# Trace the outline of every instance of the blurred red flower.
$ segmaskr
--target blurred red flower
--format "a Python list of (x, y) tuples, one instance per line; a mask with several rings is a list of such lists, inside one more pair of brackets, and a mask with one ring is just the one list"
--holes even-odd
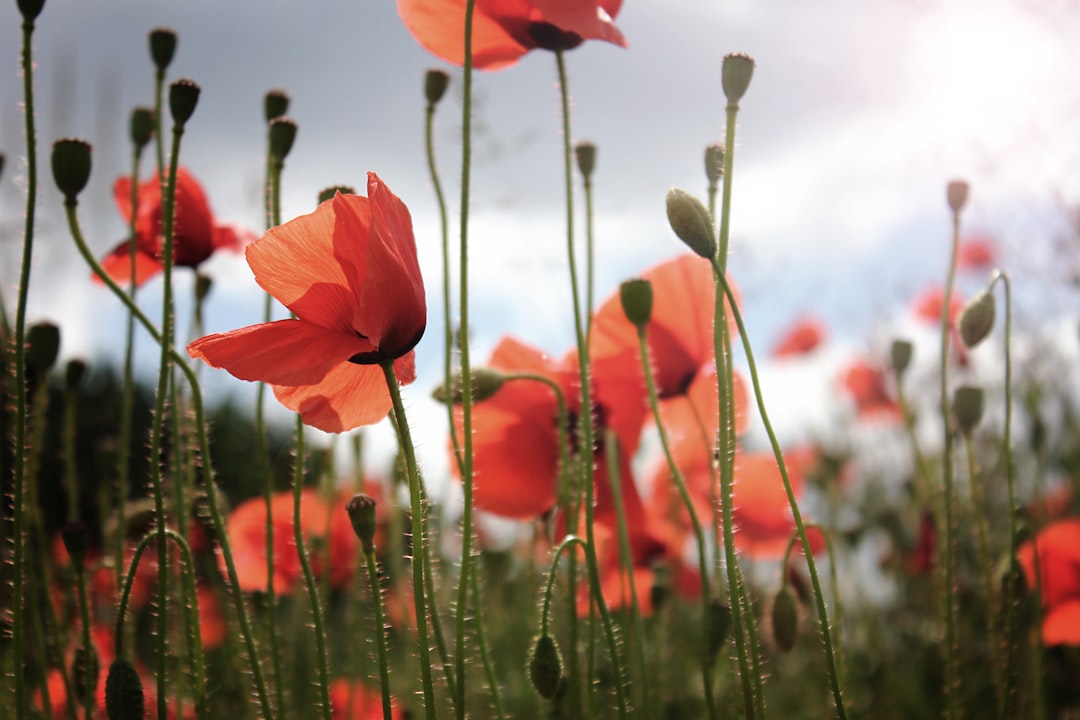
[[(917, 318), (931, 324), (941, 324), (942, 314), (944, 302), (944, 289), (937, 286), (925, 289), (914, 301), (912, 307)], [(950, 324), (954, 325), (957, 318), (963, 307), (963, 300), (954, 292), (950, 299), (949, 320)]]
[(806, 354), (817, 348), (824, 341), (825, 333), (823, 325), (816, 319), (809, 317), (805, 317), (792, 324), (783, 335), (773, 350), (772, 357), (777, 358), (796, 356)]
[[(177, 172), (174, 221), (174, 264), (178, 266), (196, 268), (219, 249), (238, 251), (257, 237), (251, 232), (237, 226), (216, 224), (204, 191), (198, 181), (182, 166)], [(163, 270), (163, 208), (161, 187), (156, 177), (140, 184), (137, 210), (135, 214), (136, 245), (135, 264), (135, 285), (140, 285)], [(103, 268), (115, 282), (124, 283), (131, 279), (131, 264), (129, 242), (125, 240), (116, 246), (102, 261)], [(126, 223), (130, 223), (132, 215), (131, 196), (131, 177), (120, 177), (114, 184), (114, 197), (119, 210)], [(100, 283), (100, 279), (95, 274), (94, 279)]]
[[(588, 39), (603, 40), (625, 48), (627, 42), (612, 20), (621, 9), (622, 0), (478, 0), (474, 8), (472, 45), (474, 66), (480, 69), (494, 70), (514, 64), (519, 58), (532, 49), (564, 50), (576, 47)], [(466, 0), (398, 0), (398, 10), (407, 27), (417, 41), (433, 54), (455, 65), (464, 65), (464, 28)]]
[[(333, 720), (383, 720), (381, 691), (376, 688), (372, 688), (359, 681), (354, 681), (344, 678), (339, 678), (331, 681), (329, 691)], [(392, 702), (392, 717), (396, 720), (404, 717), (403, 712)]]
[(1035, 561), (1037, 552), (1039, 566), (1038, 571), (1040, 593), (1044, 610), (1042, 633), (1045, 645), (1080, 645), (1080, 518), (1068, 518), (1054, 523), (1043, 529), (1034, 540), (1025, 542), (1018, 548), (1017, 557), (1024, 571), (1029, 587), (1036, 587), (1036, 576)]
[[(346, 513), (340, 510), (350, 493), (346, 492), (332, 506), (323, 500), (314, 489), (304, 488), (301, 494), (301, 516), (302, 530), (314, 576), (323, 577), (327, 561), (331, 586), (341, 588), (349, 582), (358, 563), (359, 544)], [(265, 591), (267, 586), (266, 521), (266, 503), (259, 497), (242, 502), (230, 513), (226, 526), (231, 545), (240, 587), (246, 591)], [(302, 578), (302, 570), (296, 548), (293, 518), (293, 494), (291, 490), (275, 494), (272, 498), (270, 511), (273, 525), (274, 583), (276, 593), (287, 594), (294, 590)], [(224, 559), (219, 557), (219, 564), (224, 575)]]
[(310, 213), (272, 229), (246, 249), (246, 257), (260, 286), (290, 309), (297, 318), (260, 324), (200, 338), (187, 346), (189, 354), (244, 380), (270, 382), (280, 403), (301, 414), (305, 423), (328, 432), (340, 432), (382, 420), (392, 405), (382, 372), (376, 365), (393, 359), (399, 383), (406, 384), (415, 380), (414, 348), (426, 328), (425, 292), (418, 264), (410, 214), (405, 206), (373, 172), (368, 174), (368, 197), (338, 194)]
[(860, 417), (899, 417), (900, 409), (887, 385), (887, 380), (884, 372), (862, 360), (855, 359), (842, 374), (841, 379), (843, 387), (851, 396), (855, 402), (857, 412)]
[(995, 253), (992, 242), (988, 238), (980, 236), (964, 239), (959, 246), (957, 262), (958, 269), (965, 271), (986, 270), (993, 266), (995, 262)]

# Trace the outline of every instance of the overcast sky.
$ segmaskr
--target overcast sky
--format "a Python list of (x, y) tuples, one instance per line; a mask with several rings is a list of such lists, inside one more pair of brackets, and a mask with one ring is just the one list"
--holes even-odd
[[(994, 239), (1016, 283), (1018, 299), (1050, 317), (1076, 316), (1077, 297), (1062, 280), (1079, 269), (1080, 253), (1065, 210), (1080, 200), (1080, 139), (1074, 122), (1080, 111), (1080, 21), (1068, 0), (816, 0), (810, 4), (771, 0), (627, 0), (617, 22), (629, 41), (629, 50), (592, 42), (568, 54), (574, 137), (597, 143), (598, 300), (627, 278), (683, 250), (667, 226), (662, 203), (669, 186), (704, 194), (702, 149), (725, 132), (719, 67), (724, 53), (746, 50), (758, 65), (739, 118), (731, 269), (742, 286), (753, 340), (765, 350), (790, 319), (809, 310), (824, 319), (839, 342), (857, 345), (894, 323), (913, 294), (944, 278), (948, 226), (943, 187), (951, 177), (967, 177), (974, 186), (966, 226)], [(439, 159), (452, 209), (457, 207), (461, 115), (459, 71), (432, 57), (411, 39), (390, 1), (47, 0), (35, 37), (39, 146), (43, 167), (30, 319), (61, 322), (65, 355), (118, 359), (124, 314), (106, 291), (90, 285), (66, 234), (58, 196), (46, 167), (51, 141), (72, 134), (94, 143), (94, 173), (81, 204), (90, 243), (103, 254), (125, 231), (111, 199), (112, 181), (129, 167), (126, 123), (130, 108), (153, 99), (146, 33), (160, 24), (176, 29), (180, 42), (169, 78), (190, 77), (203, 87), (199, 106), (184, 138), (183, 162), (203, 181), (218, 218), (261, 229), (260, 190), (264, 148), (262, 96), (271, 87), (288, 90), (300, 134), (285, 171), (284, 217), (309, 212), (321, 187), (343, 183), (363, 187), (366, 170), (375, 170), (410, 207), (431, 302), (428, 336), (420, 347), (421, 377), (413, 397), (425, 395), (436, 382), (440, 346), (438, 226), (423, 153), (422, 75), (429, 66), (445, 67), (456, 81), (439, 111)], [(538, 50), (511, 69), (476, 75), (472, 246), (475, 356), (478, 360), (508, 331), (561, 356), (573, 337), (566, 271), (558, 103), (553, 56)], [(12, 308), (22, 234), (24, 165), (18, 19), (14, 2), (0, 4), (0, 151), (9, 157), (0, 181), (0, 270), (5, 301)], [(241, 257), (217, 258), (205, 268), (217, 283), (208, 310), (209, 331), (257, 322), (263, 302)], [(144, 304), (155, 306), (160, 282), (141, 292)]]

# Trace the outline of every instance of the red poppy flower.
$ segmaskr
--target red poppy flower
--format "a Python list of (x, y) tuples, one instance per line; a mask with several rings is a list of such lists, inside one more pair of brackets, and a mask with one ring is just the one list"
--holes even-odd
[[(941, 324), (944, 301), (944, 292), (943, 288), (935, 286), (924, 290), (915, 300), (912, 306), (914, 313), (919, 319), (931, 324)], [(952, 326), (963, 308), (963, 300), (954, 293), (951, 297), (949, 313), (949, 321)]]
[(823, 341), (825, 336), (824, 328), (820, 322), (813, 318), (807, 317), (796, 322), (788, 329), (774, 348), (772, 354), (774, 358), (788, 357), (802, 355), (810, 352), (817, 348)]
[(1029, 587), (1036, 586), (1035, 553), (1038, 553), (1040, 588), (1044, 612), (1042, 633), (1045, 645), (1080, 645), (1080, 518), (1070, 518), (1053, 523), (1042, 530), (1034, 540), (1026, 542), (1018, 548), (1017, 557), (1024, 571)]
[[(612, 20), (621, 9), (622, 0), (479, 0), (475, 3), (472, 41), (474, 66), (480, 69), (494, 70), (514, 64), (523, 55), (533, 49), (572, 49), (588, 39), (602, 40), (624, 47), (628, 44)], [(398, 0), (398, 10), (407, 27), (419, 43), (435, 55), (455, 65), (464, 65), (464, 25), (466, 0)]]
[(199, 338), (187, 347), (189, 354), (244, 380), (270, 382), (280, 403), (301, 414), (305, 423), (328, 432), (340, 432), (382, 420), (392, 405), (379, 363), (393, 359), (398, 381), (405, 385), (415, 379), (413, 350), (426, 327), (425, 293), (417, 259), (410, 215), (406, 207), (373, 172), (368, 174), (368, 197), (338, 194), (313, 212), (274, 228), (246, 249), (246, 257), (260, 286), (290, 309), (297, 318), (261, 324)]
[[(174, 265), (196, 268), (220, 248), (238, 251), (255, 239), (254, 233), (236, 226), (216, 224), (203, 189), (196, 179), (182, 166), (177, 172), (174, 221)], [(135, 283), (140, 285), (163, 269), (162, 250), (163, 244), (162, 229), (163, 225), (162, 196), (160, 185), (156, 177), (141, 184), (139, 188), (138, 208), (135, 217), (136, 242), (135, 269)], [(103, 268), (118, 284), (131, 280), (131, 261), (129, 251), (129, 244), (126, 240), (114, 248), (102, 261)], [(129, 224), (132, 216), (131, 195), (131, 177), (121, 177), (114, 183), (114, 198), (121, 214)]]
[[(301, 523), (313, 573), (318, 578), (324, 575), (325, 562), (329, 562), (329, 576), (332, 587), (342, 587), (348, 583), (356, 567), (359, 545), (346, 514), (335, 509), (343, 504), (344, 498), (333, 507), (324, 502), (313, 489), (303, 489), (301, 496)], [(240, 587), (246, 591), (265, 591), (267, 584), (266, 538), (266, 504), (260, 496), (241, 503), (230, 514), (226, 528), (231, 544)], [(294, 590), (303, 575), (295, 543), (293, 516), (293, 492), (286, 491), (273, 496), (270, 509), (273, 526), (275, 593), (287, 594)], [(316, 545), (324, 548), (322, 552), (315, 552)], [(224, 574), (224, 560), (218, 559)]]
[[(329, 692), (333, 720), (382, 720), (382, 697), (379, 689), (369, 687), (360, 681), (354, 681), (344, 678), (337, 678), (330, 683)], [(392, 717), (396, 720), (403, 717), (401, 710), (392, 702)]]
[[(509, 380), (491, 397), (473, 407), (474, 501), (478, 508), (496, 515), (520, 519), (537, 518), (555, 505), (559, 465), (559, 425), (555, 394), (546, 384), (533, 380)], [(575, 450), (577, 422), (580, 415), (580, 389), (575, 355), (569, 355), (561, 362), (556, 362), (543, 353), (512, 338), (504, 338), (497, 346), (488, 364), (492, 368), (508, 372), (527, 372), (545, 376), (558, 383), (567, 405), (571, 450)], [(645, 412), (641, 397), (630, 392), (618, 380), (596, 376), (593, 383), (597, 442), (606, 427), (615, 430), (624, 453), (631, 456), (636, 448)], [(595, 476), (607, 480), (600, 453)], [(456, 413), (457, 431), (461, 432), (461, 410)]]
[(993, 266), (995, 262), (995, 253), (992, 242), (988, 238), (980, 236), (976, 236), (963, 240), (959, 246), (957, 262), (958, 269), (966, 271), (985, 270)]
[(860, 417), (899, 417), (900, 408), (887, 386), (885, 372), (861, 360), (854, 360), (841, 377), (843, 387), (851, 396), (855, 402), (857, 412)]

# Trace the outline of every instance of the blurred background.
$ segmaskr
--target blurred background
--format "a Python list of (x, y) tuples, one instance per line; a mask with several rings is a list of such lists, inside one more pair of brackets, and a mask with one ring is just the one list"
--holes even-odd
[[(704, 197), (703, 148), (724, 138), (724, 102), (719, 80), (723, 54), (745, 50), (758, 61), (754, 80), (739, 115), (730, 268), (741, 288), (752, 342), (765, 355), (793, 321), (808, 316), (821, 322), (827, 341), (796, 368), (779, 360), (766, 366), (766, 390), (779, 401), (780, 433), (796, 438), (826, 421), (838, 366), (856, 356), (884, 357), (892, 337), (918, 335), (931, 344), (937, 332), (920, 324), (912, 308), (920, 294), (945, 280), (950, 229), (944, 184), (957, 176), (972, 182), (964, 236), (989, 242), (1000, 266), (1011, 272), (1028, 350), (1052, 347), (1072, 369), (1060, 392), (1078, 393), (1080, 142), (1075, 123), (1080, 107), (1080, 25), (1075, 4), (1066, 0), (822, 0), (812, 3), (628, 0), (616, 20), (631, 45), (626, 50), (593, 41), (568, 54), (574, 138), (598, 145), (595, 191), (598, 302), (622, 281), (683, 250), (664, 217), (664, 193), (674, 185)], [(262, 96), (273, 87), (289, 92), (299, 133), (284, 174), (283, 217), (310, 212), (320, 189), (337, 183), (364, 187), (365, 172), (374, 169), (411, 209), (429, 300), (428, 334), (418, 347), (418, 381), (406, 391), (431, 476), (445, 476), (445, 416), (427, 397), (441, 378), (439, 224), (423, 151), (423, 74), (429, 66), (447, 69), (454, 81), (438, 112), (438, 158), (455, 229), (461, 147), (460, 71), (431, 56), (410, 38), (392, 2), (205, 0), (165, 3), (130, 0), (48, 0), (34, 35), (39, 158), (43, 158), (29, 318), (62, 326), (62, 357), (120, 366), (126, 314), (104, 288), (94, 285), (73, 247), (47, 166), (49, 145), (59, 137), (78, 136), (94, 145), (94, 171), (79, 208), (89, 242), (103, 256), (126, 232), (112, 197), (112, 184), (130, 165), (127, 119), (132, 106), (152, 104), (153, 74), (145, 37), (157, 25), (176, 29), (180, 40), (168, 80), (189, 77), (202, 85), (201, 101), (184, 137), (181, 161), (202, 181), (217, 219), (262, 231), (261, 193), (265, 146)], [(474, 362), (480, 362), (506, 332), (560, 357), (571, 346), (573, 334), (566, 267), (559, 111), (554, 56), (537, 50), (511, 69), (476, 75), (471, 242)], [(0, 287), (6, 307), (13, 310), (22, 240), (25, 180), (19, 17), (13, 2), (0, 7), (0, 149), (8, 158), (0, 181)], [(260, 321), (263, 299), (241, 255), (219, 254), (202, 268), (214, 283), (206, 309), (208, 333)], [(203, 370), (211, 400), (253, 397), (253, 388), (222, 373)], [(140, 342), (140, 372), (154, 374), (157, 354), (144, 336)], [(148, 310), (160, 306), (160, 278), (138, 292)], [(958, 292), (967, 298), (986, 281), (978, 274), (964, 277)], [(192, 277), (181, 270), (178, 293), (190, 298)], [(920, 346), (917, 358), (933, 363), (933, 346)], [(179, 328), (185, 328), (190, 304), (181, 300)], [(392, 452), (388, 426), (374, 432)]]

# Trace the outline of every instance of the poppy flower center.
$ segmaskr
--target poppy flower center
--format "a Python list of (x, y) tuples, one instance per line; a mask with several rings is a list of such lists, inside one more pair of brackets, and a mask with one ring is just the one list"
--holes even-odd
[(584, 38), (576, 33), (564, 30), (546, 21), (534, 21), (529, 23), (528, 30), (529, 35), (537, 47), (550, 51), (567, 50), (575, 48), (584, 42)]
[[(602, 452), (602, 444), (601, 440), (608, 426), (608, 419), (609, 411), (604, 405), (594, 402), (592, 407), (593, 415), (593, 452), (594, 456)], [(579, 410), (568, 410), (566, 428), (569, 450), (572, 455), (578, 455), (580, 447), (580, 435), (579, 431), (580, 415)]]
[[(388, 344), (385, 347), (381, 346), (374, 350), (357, 353), (348, 358), (349, 362), (360, 365), (377, 365), (386, 360), (395, 360), (405, 355), (416, 346), (422, 337), (426, 328), (422, 327), (411, 337), (399, 345)], [(367, 336), (357, 331), (356, 332), (357, 337), (367, 340)]]

